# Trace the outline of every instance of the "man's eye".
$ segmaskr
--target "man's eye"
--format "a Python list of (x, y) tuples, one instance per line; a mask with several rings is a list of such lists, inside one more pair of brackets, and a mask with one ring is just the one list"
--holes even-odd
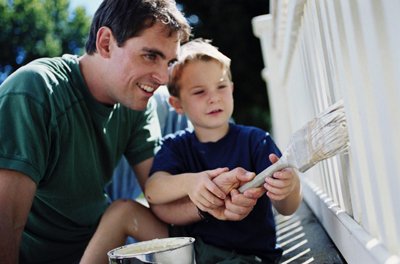
[(222, 84), (218, 86), (219, 89), (223, 89), (227, 87), (227, 85), (226, 84)]
[(148, 60), (149, 60), (153, 61), (157, 59), (157, 55), (155, 54), (145, 54), (144, 57)]
[(172, 67), (177, 61), (178, 60), (175, 60), (168, 62), (168, 67)]

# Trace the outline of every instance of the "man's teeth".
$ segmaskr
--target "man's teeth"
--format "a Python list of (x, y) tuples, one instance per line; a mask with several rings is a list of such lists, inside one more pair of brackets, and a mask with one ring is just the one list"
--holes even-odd
[(141, 84), (143, 85), (140, 85), (141, 89), (145, 90), (146, 92), (150, 92), (150, 93), (154, 91), (155, 89), (155, 88), (145, 85)]

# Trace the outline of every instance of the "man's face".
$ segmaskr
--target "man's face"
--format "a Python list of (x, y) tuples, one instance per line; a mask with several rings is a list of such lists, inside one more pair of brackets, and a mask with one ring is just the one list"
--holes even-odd
[(112, 41), (110, 48), (110, 56), (108, 60), (107, 71), (108, 77), (103, 78), (108, 80), (105, 89), (106, 97), (109, 104), (120, 103), (133, 110), (143, 110), (145, 109), (149, 99), (160, 85), (166, 84), (168, 80), (168, 67), (172, 62), (176, 60), (179, 44), (178, 34), (173, 34), (168, 36), (169, 31), (166, 26), (160, 23), (156, 23), (151, 27), (145, 30), (138, 36), (127, 40), (122, 47), (118, 47), (116, 41)]

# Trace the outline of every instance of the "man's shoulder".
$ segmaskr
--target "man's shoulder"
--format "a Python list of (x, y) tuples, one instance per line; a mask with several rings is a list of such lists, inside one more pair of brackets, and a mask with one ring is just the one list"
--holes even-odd
[[(21, 67), (6, 79), (5, 84), (9, 82), (22, 81), (25, 83), (27, 82), (33, 84), (40, 82), (49, 84), (53, 84), (63, 80), (69, 79), (73, 70), (73, 65), (78, 63), (73, 56), (62, 56), (64, 57), (44, 58), (40, 58), (32, 61), (25, 65)], [(25, 87), (25, 85), (20, 87)]]
[(41, 71), (45, 69), (52, 71), (66, 71), (70, 72), (73, 65), (77, 65), (79, 64), (77, 56), (68, 54), (64, 54), (63, 56), (59, 57), (45, 57), (36, 59), (30, 62), (21, 68), (21, 70)]
[(74, 56), (64, 57), (46, 58), (37, 59), (21, 67), (4, 81), (0, 88), (0, 100), (7, 100), (11, 103), (24, 102), (30, 101), (36, 105), (43, 107), (50, 111), (50, 108), (55, 109), (66, 109), (82, 98), (79, 87), (84, 86), (83, 81), (79, 74), (79, 64), (74, 65)]

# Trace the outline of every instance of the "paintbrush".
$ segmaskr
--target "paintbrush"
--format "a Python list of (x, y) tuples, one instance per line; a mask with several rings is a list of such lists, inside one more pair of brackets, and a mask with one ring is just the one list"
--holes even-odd
[(274, 172), (290, 167), (298, 170), (301, 172), (305, 172), (319, 162), (347, 150), (349, 146), (349, 142), (343, 101), (339, 100), (338, 102), (332, 105), (325, 110), (292, 135), (288, 146), (278, 161), (261, 172), (251, 181), (238, 188), (241, 193), (250, 188), (262, 186), (266, 177), (271, 177)]

